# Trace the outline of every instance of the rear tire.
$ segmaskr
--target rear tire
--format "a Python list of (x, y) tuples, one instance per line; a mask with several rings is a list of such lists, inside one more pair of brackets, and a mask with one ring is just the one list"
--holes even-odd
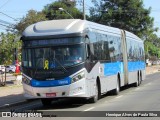
[(137, 80), (134, 84), (134, 87), (138, 87), (140, 84), (139, 77), (139, 73), (137, 76)]
[(116, 95), (118, 95), (120, 91), (120, 86), (119, 79), (117, 79), (117, 84), (116, 89), (113, 90), (113, 94)]
[(43, 105), (43, 106), (47, 106), (51, 105), (52, 100), (50, 99), (46, 99), (48, 98), (44, 99), (41, 99), (41, 101)]
[(142, 82), (142, 74), (140, 72), (139, 81), (139, 86)]

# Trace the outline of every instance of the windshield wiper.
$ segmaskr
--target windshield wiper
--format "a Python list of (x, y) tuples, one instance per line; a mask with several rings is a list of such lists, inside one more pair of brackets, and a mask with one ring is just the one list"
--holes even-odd
[(31, 77), (34, 77), (34, 79), (37, 72), (38, 66), (40, 62), (42, 59), (38, 60), (38, 61), (36, 65), (36, 68), (33, 76)]
[(54, 60), (63, 68), (64, 72), (68, 72), (66, 68), (55, 58), (52, 59)]

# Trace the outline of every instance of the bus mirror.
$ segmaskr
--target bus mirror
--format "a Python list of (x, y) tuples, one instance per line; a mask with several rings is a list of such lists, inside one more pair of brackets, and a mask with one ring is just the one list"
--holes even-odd
[(113, 44), (113, 41), (110, 41), (110, 44)]
[(113, 47), (109, 48), (109, 50), (110, 52), (114, 52), (116, 50), (114, 49), (116, 48)]
[(89, 59), (90, 55), (90, 47), (88, 43), (86, 46), (86, 58)]

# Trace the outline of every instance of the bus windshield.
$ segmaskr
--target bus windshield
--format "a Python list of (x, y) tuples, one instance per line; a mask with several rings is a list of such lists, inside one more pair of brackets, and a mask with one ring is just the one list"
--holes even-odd
[(78, 64), (84, 61), (84, 45), (82, 44), (78, 44), (80, 45), (70, 45), (56, 46), (44, 48), (31, 48), (23, 49), (22, 65), (25, 67), (37, 68), (44, 69), (54, 69), (60, 67), (72, 66), (73, 65)]

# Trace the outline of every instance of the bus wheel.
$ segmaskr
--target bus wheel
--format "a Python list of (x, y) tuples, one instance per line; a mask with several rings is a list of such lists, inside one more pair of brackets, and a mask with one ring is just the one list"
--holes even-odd
[(88, 100), (92, 103), (96, 103), (98, 100), (100, 95), (98, 87), (98, 84), (96, 84), (95, 91), (96, 93), (94, 97), (90, 98), (90, 100)]
[(138, 87), (140, 82), (139, 81), (139, 73), (137, 76), (137, 80), (134, 84), (134, 87)]
[(139, 82), (139, 86), (142, 82), (142, 75), (140, 71)]
[(41, 103), (42, 101), (43, 106), (47, 106), (51, 105), (52, 100), (50, 99), (41, 99)]
[(119, 79), (117, 79), (117, 83), (116, 87), (113, 91), (114, 96), (115, 95), (118, 95), (120, 91), (120, 86)]

